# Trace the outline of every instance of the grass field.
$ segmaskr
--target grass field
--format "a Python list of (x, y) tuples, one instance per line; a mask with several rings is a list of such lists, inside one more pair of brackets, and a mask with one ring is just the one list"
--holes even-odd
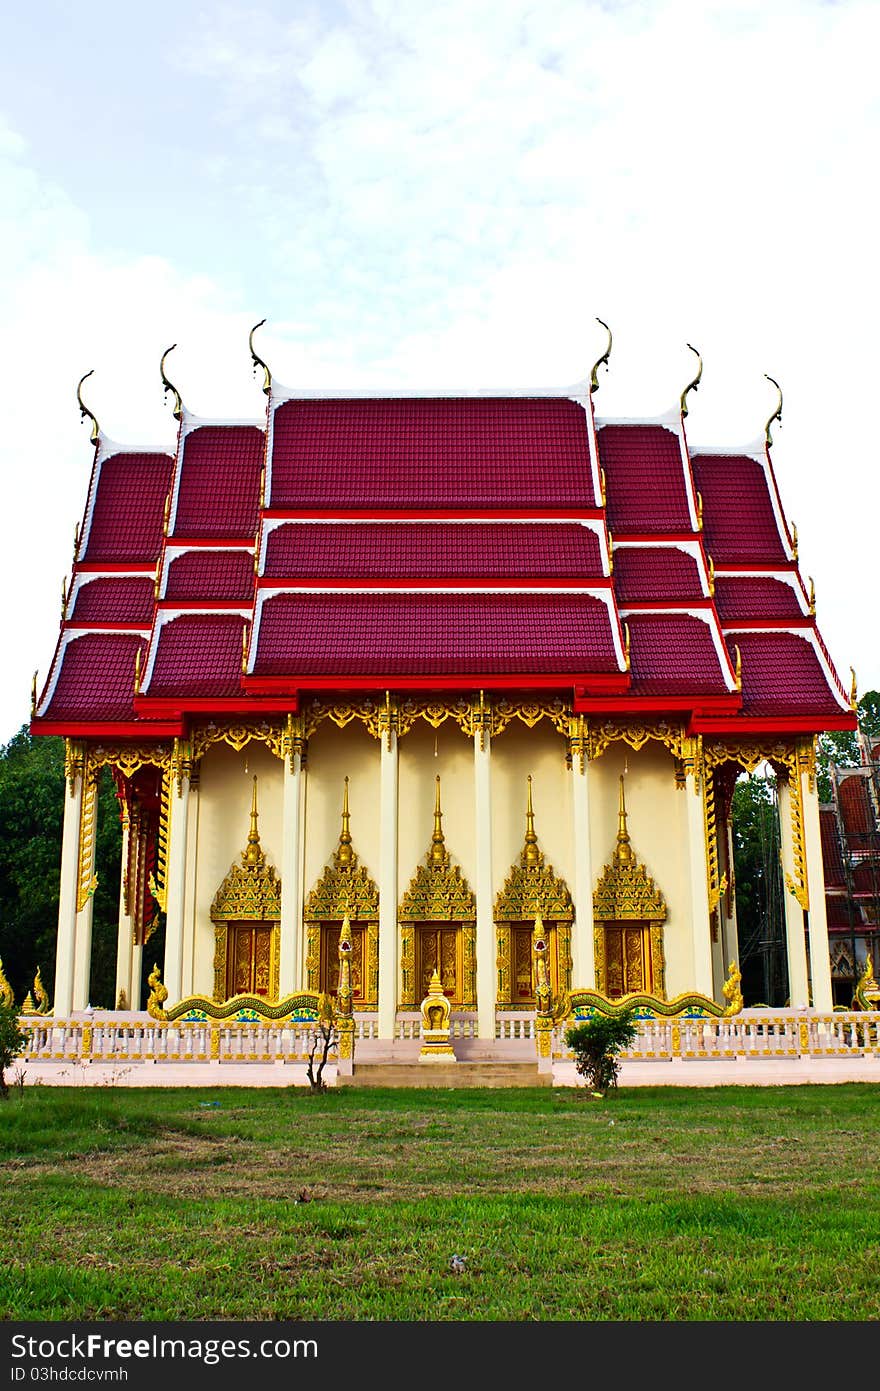
[[(657, 1320), (880, 1319), (880, 1088), (869, 1085), (767, 1089), (637, 1089), (595, 1102), (574, 1091), (332, 1091), (314, 1098), (302, 1090), (30, 1089), (0, 1107), (0, 1311), (6, 1319)], [(463, 1273), (449, 1269), (453, 1252), (465, 1258)]]

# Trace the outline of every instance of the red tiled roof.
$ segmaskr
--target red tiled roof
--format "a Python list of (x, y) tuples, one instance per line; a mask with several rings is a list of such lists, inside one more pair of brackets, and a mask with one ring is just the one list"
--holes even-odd
[(696, 487), (702, 496), (704, 511), (704, 544), (716, 564), (736, 564), (785, 562), (787, 558), (777, 526), (763, 466), (754, 459), (736, 456), (695, 456), (691, 459)]
[(251, 604), (254, 588), (254, 570), (253, 557), (250, 551), (241, 549), (217, 550), (199, 547), (175, 556), (169, 561), (163, 598), (167, 600), (201, 600), (208, 602), (236, 601)]
[(833, 808), (820, 808), (820, 830), (824, 875), (826, 886), (835, 887), (845, 887), (845, 875), (836, 815)]
[(204, 537), (254, 536), (257, 528), (261, 471), (264, 451), (264, 432), (256, 426), (202, 426), (193, 430), (184, 440), (176, 508), (172, 531), (175, 536)]
[(684, 614), (632, 613), (626, 617), (631, 639), (632, 693), (640, 695), (705, 694), (727, 694), (728, 689), (710, 627), (700, 618)]
[(151, 453), (119, 453), (101, 462), (97, 491), (84, 560), (91, 562), (124, 563), (155, 562), (161, 549), (164, 506), (171, 482), (173, 459), (168, 455)]
[(254, 674), (303, 676), (374, 675), (426, 675), (614, 672), (618, 671), (607, 605), (588, 596), (553, 595), (401, 594), (362, 595), (293, 593), (270, 597), (263, 604)]
[(78, 623), (137, 623), (148, 628), (152, 623), (154, 607), (154, 580), (148, 576), (120, 576), (85, 578), (76, 591), (73, 610), (68, 617)]
[(875, 829), (875, 822), (867, 778), (863, 774), (856, 773), (842, 777), (837, 788), (837, 796), (844, 827), (850, 849), (867, 848), (867, 838)]
[(144, 694), (152, 698), (227, 698), (241, 695), (242, 634), (245, 622), (240, 615), (192, 613), (179, 616), (164, 623), (159, 631), (157, 648), (149, 685)]
[(606, 425), (598, 431), (599, 458), (606, 475), (606, 514), (612, 533), (650, 533), (691, 532), (692, 523), (688, 506), (683, 462), (679, 437), (665, 427), (654, 425)]
[(598, 537), (593, 530), (575, 523), (427, 523), (401, 522), (337, 523), (287, 523), (268, 533), (263, 574), (268, 577), (405, 578), (438, 579), (512, 577), (596, 578), (603, 574)]
[(742, 659), (743, 715), (765, 717), (842, 715), (842, 710), (830, 687), (811, 642), (795, 634), (775, 630), (771, 632), (740, 632), (726, 636), (728, 648), (733, 658), (734, 644), (739, 646)]
[(641, 602), (659, 600), (673, 601), (704, 597), (699, 568), (693, 555), (673, 546), (622, 546), (614, 550), (614, 591), (620, 603)]
[(725, 576), (716, 577), (715, 601), (721, 622), (742, 621), (759, 621), (770, 618), (786, 618), (803, 619), (804, 614), (792, 585), (770, 577)]
[(133, 696), (136, 651), (146, 647), (145, 640), (137, 635), (101, 632), (72, 637), (64, 649), (61, 668), (51, 701), (41, 717), (54, 721), (120, 721), (133, 719)]
[[(855, 865), (852, 872), (853, 882), (853, 892), (855, 896), (873, 898), (880, 895), (880, 866), (873, 858)], [(865, 849), (876, 848), (877, 842), (875, 837), (865, 837), (866, 843)]]
[(370, 509), (538, 507), (594, 507), (595, 503), (584, 408), (561, 397), (288, 401), (275, 410), (271, 475), (271, 506)]

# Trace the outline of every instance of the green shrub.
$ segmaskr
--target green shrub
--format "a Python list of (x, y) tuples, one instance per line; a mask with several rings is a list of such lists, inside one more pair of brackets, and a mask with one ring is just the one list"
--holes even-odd
[(639, 1032), (634, 1009), (628, 1008), (615, 1015), (596, 1014), (586, 1021), (569, 1027), (563, 1036), (567, 1047), (574, 1053), (577, 1073), (584, 1077), (588, 1088), (595, 1093), (605, 1094), (609, 1088), (616, 1087), (620, 1066), (617, 1054), (631, 1045)]
[(0, 1000), (0, 1098), (8, 1099), (8, 1085), (6, 1081), (5, 1074), (22, 1050), (27, 1040), (27, 1033), (20, 1027), (18, 1011), (15, 1005)]

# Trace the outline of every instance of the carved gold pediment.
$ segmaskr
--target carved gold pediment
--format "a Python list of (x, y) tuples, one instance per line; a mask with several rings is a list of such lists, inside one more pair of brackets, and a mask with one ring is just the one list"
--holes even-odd
[(550, 922), (572, 922), (574, 914), (570, 893), (564, 880), (556, 876), (551, 865), (546, 864), (543, 852), (539, 849), (534, 828), (531, 779), (529, 776), (525, 842), (518, 861), (513, 865), (506, 881), (496, 899), (494, 916), (496, 921), (533, 921), (538, 915)]
[(441, 827), (440, 792), (440, 780), (437, 776), (433, 837), (426, 858), (426, 862), (418, 867), (401, 902), (398, 915), (400, 920), (414, 922), (447, 921), (476, 922), (475, 897), (466, 880), (462, 878), (460, 867), (451, 864)]
[(248, 920), (267, 921), (281, 921), (281, 884), (274, 867), (269, 864), (261, 847), (257, 827), (257, 780), (255, 776), (254, 782), (250, 829), (247, 844), (241, 856), (241, 864), (234, 863), (219, 888), (212, 903), (210, 917), (215, 922)]
[(631, 847), (627, 826), (627, 816), (624, 798), (624, 782), (621, 776), (617, 845), (610, 861), (604, 868), (593, 896), (594, 918), (599, 921), (642, 920), (661, 922), (665, 920), (667, 912), (665, 901), (644, 866), (639, 864)]
[(341, 920), (348, 916), (351, 921), (377, 921), (379, 914), (379, 889), (364, 866), (360, 865), (352, 844), (348, 798), (348, 777), (344, 785), (342, 827), (338, 847), (307, 898), (304, 907), (304, 921), (309, 922), (323, 922)]

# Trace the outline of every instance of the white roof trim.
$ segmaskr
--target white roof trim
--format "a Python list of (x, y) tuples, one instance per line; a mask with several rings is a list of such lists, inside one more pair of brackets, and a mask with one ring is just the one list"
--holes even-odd
[[(35, 713), (37, 718), (42, 717), (52, 702), (63, 665), (63, 658), (69, 644), (87, 636), (96, 635), (100, 636), (113, 634), (143, 638), (148, 641), (151, 633), (149, 628), (134, 629), (130, 628), (103, 628), (99, 630), (67, 630), (62, 633), (55, 657), (44, 697), (40, 702)], [(132, 668), (132, 686), (134, 681), (134, 668)]]
[(674, 617), (688, 616), (699, 619), (707, 626), (711, 635), (722, 674), (729, 692), (734, 692), (736, 688), (735, 672), (720, 629), (714, 618), (714, 610), (699, 610), (687, 607), (663, 609), (653, 608), (649, 610), (638, 608), (620, 607), (621, 619), (631, 617), (650, 617), (667, 614)]
[(589, 378), (561, 387), (523, 387), (515, 388), (462, 386), (412, 390), (369, 388), (345, 389), (317, 388), (288, 388), (273, 378), (269, 409), (270, 417), (277, 407), (290, 401), (341, 400), (405, 400), (414, 399), (433, 400), (466, 399), (569, 399), (581, 403), (591, 395)]
[(153, 628), (147, 659), (141, 682), (140, 693), (145, 695), (151, 682), (161, 633), (165, 625), (179, 618), (204, 615), (233, 616), (237, 614), (244, 620), (250, 621), (251, 615), (251, 608), (219, 609), (206, 608), (197, 610), (189, 609), (158, 611)]
[(849, 703), (838, 687), (838, 683), (827, 658), (817, 637), (815, 629), (811, 627), (799, 628), (776, 626), (770, 628), (752, 625), (725, 626), (725, 634), (752, 632), (763, 635), (782, 633), (792, 635), (809, 643), (816, 655), (830, 689), (841, 709), (845, 711), (850, 711)]

